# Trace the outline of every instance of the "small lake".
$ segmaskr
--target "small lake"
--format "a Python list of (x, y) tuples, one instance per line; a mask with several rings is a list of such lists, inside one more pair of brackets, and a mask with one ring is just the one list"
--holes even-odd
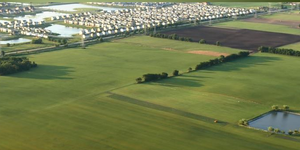
[(260, 129), (267, 130), (270, 126), (274, 128), (277, 128), (286, 132), (286, 133), (290, 130), (295, 130), (295, 129), (299, 130), (300, 126), (300, 115), (298, 115), (286, 112), (271, 112), (249, 123), (249, 126)]
[(57, 36), (61, 37), (73, 37), (71, 36), (75, 34), (79, 34), (79, 33), (82, 29), (79, 28), (67, 27), (63, 25), (56, 24), (52, 24), (52, 25), (44, 29), (47, 29), (51, 31), (52, 33), (56, 33), (61, 34)]
[(36, 15), (29, 15), (14, 17), (14, 19), (19, 20), (27, 20), (32, 19), (34, 21), (43, 21), (45, 18), (49, 18), (55, 16), (67, 15), (66, 13), (62, 13), (49, 11), (45, 11), (45, 12), (34, 14)]
[(124, 8), (107, 7), (95, 6), (91, 5), (79, 4), (65, 4), (63, 5), (56, 5), (50, 6), (40, 7), (42, 8), (55, 10), (66, 11), (76, 11), (75, 8), (91, 8), (100, 9), (108, 11), (115, 10), (120, 10)]
[(15, 44), (22, 43), (31, 42), (31, 40), (29, 39), (23, 38), (19, 38), (17, 39), (2, 41), (0, 41), (0, 44), (8, 44), (6, 43)]

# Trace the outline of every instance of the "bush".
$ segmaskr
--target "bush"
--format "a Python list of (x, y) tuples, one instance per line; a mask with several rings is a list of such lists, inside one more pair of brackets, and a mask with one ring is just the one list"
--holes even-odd
[(8, 46), (6, 47), (10, 47), (10, 43), (5, 44)]
[(142, 83), (142, 77), (141, 79), (140, 77), (136, 79), (137, 84), (138, 83)]
[(280, 133), (281, 131), (277, 128), (275, 128), (274, 131), (276, 133)]
[(271, 132), (275, 131), (274, 130), (274, 128), (270, 126), (269, 128), (268, 126), (268, 131)]
[(274, 105), (270, 108), (272, 108), (272, 110), (278, 110), (279, 109), (278, 105)]
[(289, 135), (292, 135), (293, 133), (292, 129), (291, 131), (290, 129), (288, 132)]
[(174, 70), (173, 72), (173, 76), (178, 76), (179, 75), (179, 71), (178, 70)]
[(204, 39), (202, 39), (198, 42), (201, 44), (206, 44), (206, 40)]
[(42, 44), (43, 42), (42, 43), (42, 38), (37, 38), (39, 39), (32, 39), (32, 44)]
[(248, 120), (244, 119), (239, 120), (239, 123), (237, 124), (241, 125), (248, 126)]
[(283, 110), (287, 110), (285, 111), (289, 110), (289, 106), (287, 105), (283, 105)]
[(217, 46), (220, 46), (221, 44), (218, 40), (216, 43)]
[(191, 66), (189, 69), (188, 67), (188, 72), (191, 72), (192, 70)]

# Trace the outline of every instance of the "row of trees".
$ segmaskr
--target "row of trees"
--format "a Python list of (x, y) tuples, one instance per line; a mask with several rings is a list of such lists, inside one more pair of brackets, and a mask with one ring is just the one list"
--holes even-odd
[[(268, 131), (272, 133), (276, 133), (279, 134), (280, 133), (285, 134), (285, 131), (281, 130), (277, 128), (274, 128), (270, 126), (269, 128), (268, 126)], [(295, 129), (296, 130), (289, 130), (287, 133), (290, 135), (299, 135), (300, 133), (300, 128), (299, 130)]]
[(37, 67), (37, 64), (34, 62), (29, 61), (29, 59), (25, 57), (2, 57), (4, 58), (0, 58), (0, 75), (6, 75), (15, 73), (23, 71), (26, 71), (32, 68)]
[(221, 55), (220, 58), (211, 59), (211, 60), (204, 62), (202, 62), (195, 67), (195, 70), (199, 70), (204, 69), (208, 67), (220, 64), (226, 62), (232, 61), (237, 59), (242, 58), (249, 56), (250, 53), (245, 51), (242, 51), (237, 54), (233, 54), (226, 56)]
[(58, 38), (52, 37), (48, 37), (48, 40), (51, 41), (59, 43), (62, 45), (64, 45), (68, 43), (68, 40), (64, 38)]
[(193, 40), (191, 38), (187, 37), (180, 37), (176, 34), (172, 34), (168, 35), (169, 34), (155, 33), (156, 34), (152, 33), (151, 32), (150, 36), (153, 37), (163, 38), (175, 40), (184, 41), (192, 42)]
[(290, 109), (291, 108), (287, 105), (283, 105), (281, 109), (278, 105), (274, 105), (270, 108), (273, 108), (271, 109), (277, 111), (282, 110), (286, 111)]
[(299, 58), (300, 54), (300, 51), (293, 50), (293, 49), (277, 48), (271, 47), (261, 46), (257, 49), (261, 52), (269, 53), (280, 54), (294, 56), (298, 56)]
[[(155, 74), (147, 73), (149, 74), (144, 74), (142, 78), (140, 77), (136, 79), (136, 81), (137, 83), (148, 82), (154, 81), (162, 79), (164, 79), (168, 78), (168, 73), (163, 72), (160, 74)], [(179, 71), (178, 70), (174, 70), (172, 74), (174, 75), (172, 76), (177, 76), (179, 75)]]

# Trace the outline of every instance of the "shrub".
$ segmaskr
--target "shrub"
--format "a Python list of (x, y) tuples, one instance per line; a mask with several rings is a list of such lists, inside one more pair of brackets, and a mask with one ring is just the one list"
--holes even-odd
[(198, 42), (201, 44), (205, 44), (206, 42), (206, 40), (204, 39), (202, 39)]
[(278, 110), (279, 109), (278, 105), (273, 105), (272, 108), (272, 110)]
[(10, 47), (10, 43), (5, 44), (8, 46), (6, 47)]
[(32, 44), (42, 44), (43, 43), (41, 38), (37, 38), (39, 39), (32, 39)]
[(288, 132), (289, 135), (292, 135), (293, 133), (292, 129), (291, 131), (290, 129)]
[(239, 123), (237, 124), (247, 126), (248, 124), (248, 120), (244, 119), (239, 120)]
[(191, 72), (192, 70), (191, 66), (189, 69), (188, 67), (188, 72)]
[(221, 44), (218, 40), (216, 43), (217, 46), (220, 46)]
[(280, 133), (281, 131), (277, 128), (275, 128), (274, 131), (276, 133)]
[(174, 70), (173, 72), (173, 76), (178, 76), (179, 75), (179, 71), (178, 70)]
[(287, 105), (283, 105), (283, 110), (289, 110), (289, 106)]
[(274, 130), (274, 128), (270, 126), (269, 128), (268, 126), (268, 131), (271, 132), (275, 131)]
[(261, 52), (269, 53), (280, 54), (284, 55), (297, 56), (299, 57), (300, 55), (300, 51), (293, 50), (293, 49), (277, 48), (271, 47), (261, 46), (257, 49)]
[(168, 74), (164, 72), (162, 72), (161, 77), (161, 79), (164, 79), (168, 77)]
[(138, 83), (142, 83), (142, 77), (141, 79), (140, 77), (136, 79), (137, 84)]

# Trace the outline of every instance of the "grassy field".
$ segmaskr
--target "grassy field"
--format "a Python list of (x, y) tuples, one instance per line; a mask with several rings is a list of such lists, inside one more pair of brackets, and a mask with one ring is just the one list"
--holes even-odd
[[(31, 44), (30, 42), (28, 43), (12, 44), (11, 44), (8, 48), (6, 44), (1, 44), (1, 49), (6, 52), (18, 51), (28, 49), (42, 48), (45, 47), (55, 46), (55, 44), (59, 44), (58, 43), (46, 40), (43, 40), (43, 44)], [(34, 38), (25, 37), (25, 38), (32, 39)]]
[[(201, 148), (214, 150), (219, 149), (226, 150), (240, 148), (244, 150), (294, 150), (298, 149), (299, 139), (282, 136), (271, 136), (267, 133), (236, 126), (238, 119), (252, 117), (268, 110), (272, 104), (286, 104), (296, 109), (300, 108), (297, 98), (297, 83), (299, 71), (299, 58), (267, 54), (256, 54), (246, 59), (214, 67), (208, 70), (195, 72), (174, 78), (155, 83), (134, 85), (134, 79), (146, 73), (159, 73), (164, 71), (170, 73), (175, 69), (186, 71), (188, 67), (192, 67), (201, 62), (215, 57), (184, 53), (190, 49), (202, 49), (219, 52), (234, 53), (238, 50), (214, 46), (139, 36), (90, 46), (86, 49), (72, 49), (29, 55), (30, 59), (38, 63), (39, 67), (26, 72), (0, 77), (1, 86), (0, 113), (0, 149), (17, 150), (70, 150), (68, 149), (79, 150), (85, 149), (94, 150), (104, 149), (133, 150), (171, 149), (176, 150), (188, 149), (192, 150)], [(224, 121), (218, 124), (212, 123), (215, 118)], [(167, 47), (178, 51), (163, 50)], [(292, 74), (287, 79), (286, 72)], [(279, 68), (284, 70), (278, 72)]]
[(300, 35), (300, 30), (295, 28), (293, 28), (286, 26), (282, 25), (278, 25), (263, 23), (254, 23), (250, 22), (236, 21), (233, 21), (229, 22), (225, 22), (221, 23), (213, 24), (213, 26), (218, 27), (232, 28), (243, 29), (257, 30), (262, 31), (273, 32), (284, 33), (289, 34)]
[(288, 45), (282, 46), (282, 48), (287, 48), (300, 51), (300, 42), (296, 43)]
[[(212, 2), (213, 5), (215, 5), (229, 7), (235, 7), (250, 8), (265, 7), (269, 7), (269, 2)], [(281, 3), (279, 2), (271, 2), (271, 5), (274, 7), (280, 7)]]
[(260, 17), (262, 18), (271, 19), (277, 20), (292, 21), (298, 21), (300, 20), (300, 16), (299, 11), (295, 11), (291, 12), (288, 12), (278, 13), (270, 15), (266, 15)]

